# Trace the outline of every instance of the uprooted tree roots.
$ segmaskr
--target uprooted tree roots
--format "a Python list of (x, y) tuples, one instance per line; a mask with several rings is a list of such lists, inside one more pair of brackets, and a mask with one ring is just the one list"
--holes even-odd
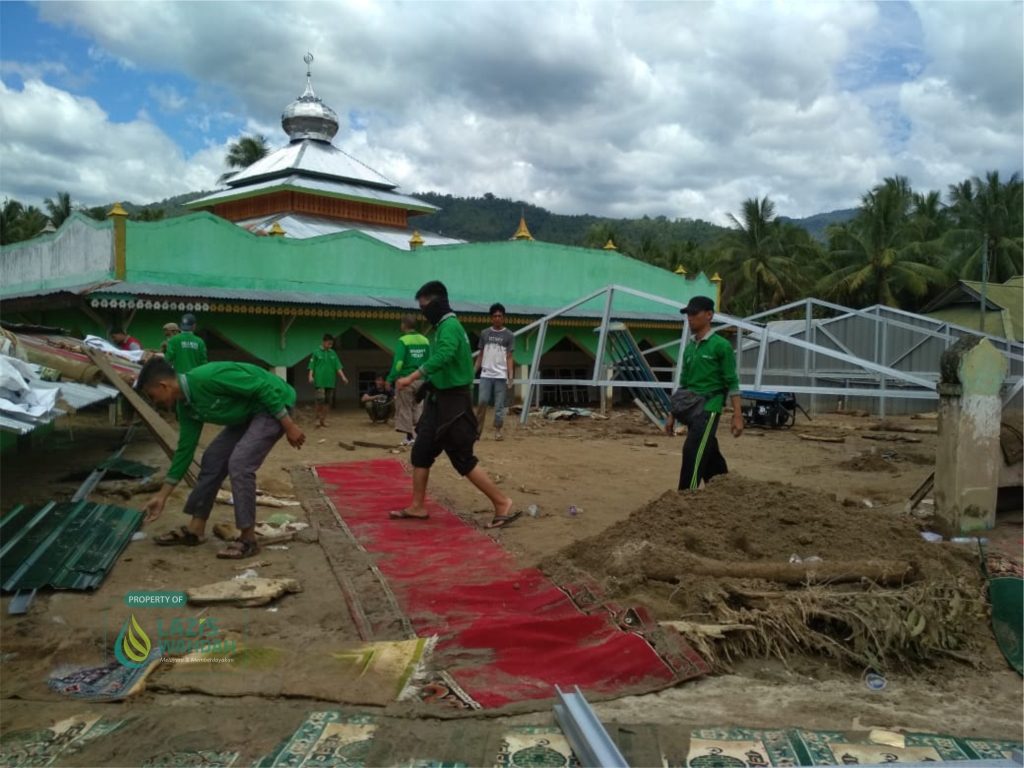
[(732, 583), (724, 579), (702, 597), (712, 621), (738, 630), (722, 632), (720, 638), (698, 637), (686, 632), (713, 664), (726, 667), (743, 657), (810, 655), (828, 656), (848, 665), (887, 670), (906, 668), (947, 655), (969, 662), (972, 638), (979, 622), (986, 622), (985, 605), (975, 586), (950, 581), (942, 584), (920, 582), (889, 590), (867, 582), (860, 587), (841, 589), (826, 585), (808, 585), (801, 589), (751, 589), (750, 582)]

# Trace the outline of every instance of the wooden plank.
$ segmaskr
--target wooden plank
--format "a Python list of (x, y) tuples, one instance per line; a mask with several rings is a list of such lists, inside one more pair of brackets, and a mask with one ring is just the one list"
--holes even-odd
[(934, 470), (915, 491), (910, 498), (905, 507), (905, 513), (910, 514), (916, 507), (931, 491), (934, 485), (935, 475)]
[(837, 436), (821, 436), (798, 433), (798, 437), (803, 440), (819, 442), (838, 443), (845, 443), (845, 437)]
[[(107, 379), (131, 405), (169, 458), (173, 458), (178, 440), (178, 432), (117, 373), (104, 353), (98, 350), (82, 345), (85, 352)], [(190, 467), (183, 478), (190, 486), (194, 486), (198, 475), (199, 466), (194, 457)]]

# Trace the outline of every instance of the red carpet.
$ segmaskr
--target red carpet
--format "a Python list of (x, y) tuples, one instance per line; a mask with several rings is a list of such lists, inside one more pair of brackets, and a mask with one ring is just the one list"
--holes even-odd
[[(499, 707), (515, 701), (551, 698), (554, 685), (578, 685), (586, 694), (603, 698), (660, 689), (708, 671), (705, 662), (678, 638), (658, 640), (664, 660), (640, 633), (620, 629), (607, 609), (586, 614), (538, 570), (519, 568), (513, 557), (482, 530), (464, 522), (451, 511), (431, 500), (428, 504), (431, 517), (428, 521), (395, 521), (387, 519), (387, 511), (404, 507), (410, 499), (411, 479), (398, 461), (390, 459), (316, 467), (326, 494), (361, 545), (378, 559), (376, 563), (419, 636), (439, 635), (435, 657), (467, 695), (482, 707)], [(530, 518), (523, 517), (514, 525), (530, 525)]]

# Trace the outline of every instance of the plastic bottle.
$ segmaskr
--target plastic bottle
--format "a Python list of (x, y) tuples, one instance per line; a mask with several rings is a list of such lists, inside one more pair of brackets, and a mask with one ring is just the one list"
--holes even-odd
[(576, 516), (578, 511), (576, 506), (575, 505), (571, 505), (568, 509), (568, 514), (571, 518)]

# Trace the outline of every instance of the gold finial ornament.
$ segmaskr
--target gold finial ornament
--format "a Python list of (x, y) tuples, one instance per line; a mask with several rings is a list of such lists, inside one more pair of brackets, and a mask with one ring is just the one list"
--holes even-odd
[(267, 231), (270, 236), (284, 237), (286, 233), (284, 229), (281, 226), (279, 222), (274, 222), (270, 229)]
[(612, 238), (609, 238), (606, 243), (603, 247), (603, 250), (617, 251), (618, 249), (614, 242)]
[(514, 240), (528, 240), (533, 241), (534, 239), (527, 226), (524, 215), (521, 215), (520, 221), (517, 229), (512, 238)]
[(116, 202), (111, 209), (107, 214), (108, 217), (117, 216), (122, 216), (127, 217), (129, 214), (122, 206), (119, 202)]
[(414, 250), (425, 244), (425, 241), (421, 235), (418, 230), (415, 230), (410, 238), (409, 243), (411, 249)]
[(688, 274), (686, 269), (680, 263), (674, 271), (674, 273), (681, 276), (685, 276)]

